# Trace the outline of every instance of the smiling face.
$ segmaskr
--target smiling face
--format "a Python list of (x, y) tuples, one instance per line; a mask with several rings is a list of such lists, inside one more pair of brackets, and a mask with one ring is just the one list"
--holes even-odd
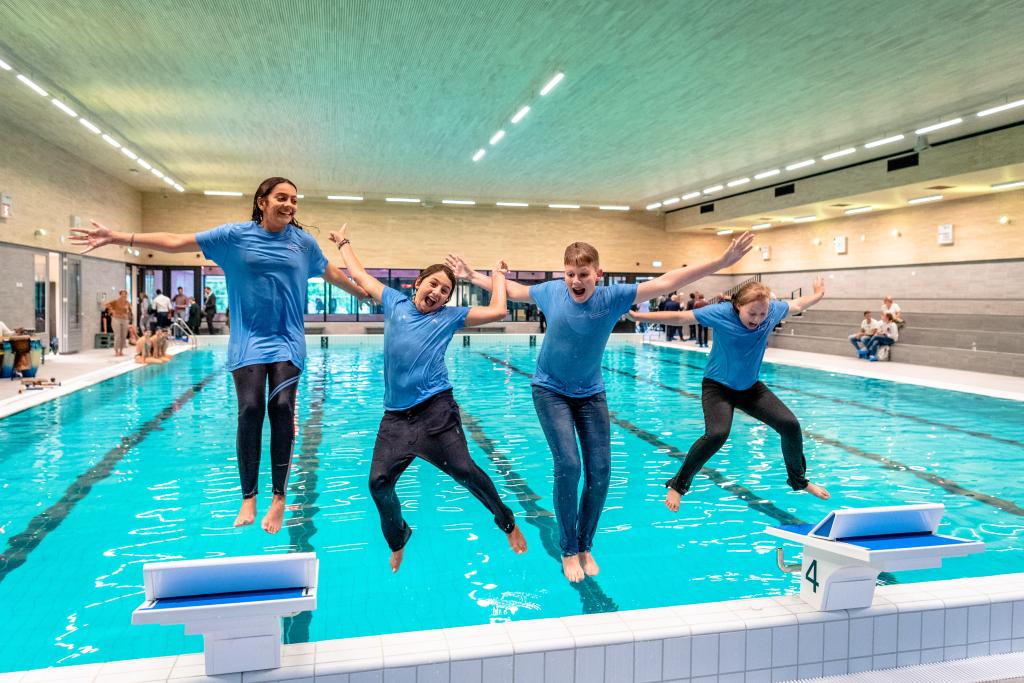
[(593, 294), (598, 282), (603, 276), (603, 271), (595, 264), (574, 265), (569, 263), (565, 263), (565, 282), (572, 300), (577, 303), (581, 304), (587, 301)]
[(770, 301), (767, 299), (756, 299), (738, 307), (738, 315), (743, 326), (748, 329), (756, 329), (767, 317), (770, 307)]
[(454, 286), (454, 281), (445, 271), (440, 269), (420, 276), (415, 283), (416, 291), (413, 297), (413, 302), (419, 312), (425, 314), (433, 312), (447, 304), (452, 294)]
[(283, 229), (294, 219), (297, 208), (297, 188), (289, 182), (279, 182), (263, 197), (257, 198), (256, 204), (263, 214), (261, 223), (267, 230), (278, 231)]

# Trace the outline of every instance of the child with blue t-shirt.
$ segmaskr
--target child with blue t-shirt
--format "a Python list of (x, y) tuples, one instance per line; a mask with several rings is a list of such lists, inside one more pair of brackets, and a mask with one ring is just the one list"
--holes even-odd
[[(682, 286), (738, 261), (751, 247), (753, 235), (748, 233), (735, 239), (720, 259), (697, 266), (677, 269), (640, 284), (620, 284), (596, 287), (603, 275), (596, 248), (580, 241), (567, 246), (564, 256), (564, 279), (528, 286), (506, 280), (509, 299), (536, 304), (548, 322), (531, 385), (535, 409), (553, 457), (555, 509), (559, 530), (563, 574), (573, 583), (600, 572), (591, 550), (609, 487), (611, 453), (609, 416), (601, 369), (601, 357), (614, 326), (632, 305), (678, 290)], [(492, 280), (472, 270), (462, 257), (452, 254), (447, 258), (458, 276), (494, 292)], [(581, 473), (584, 477), (582, 496), (579, 491)]]
[(282, 527), (285, 508), (285, 495), (293, 450), (296, 391), (305, 357), (304, 312), (307, 279), (318, 276), (359, 298), (367, 295), (338, 268), (327, 261), (314, 238), (295, 220), (298, 198), (296, 185), (286, 178), (274, 177), (264, 180), (254, 194), (251, 221), (223, 225), (197, 234), (115, 232), (95, 222), (92, 229), (72, 229), (72, 241), (91, 250), (109, 243), (144, 247), (172, 253), (200, 251), (223, 269), (228, 287), (229, 308), (233, 315), (228, 344), (228, 368), (234, 381), (238, 406), (236, 448), (243, 501), (233, 526), (251, 525), (255, 519), (263, 423), (266, 414), (271, 424), (272, 503), (262, 522), (262, 529), (274, 534)]
[(492, 481), (470, 457), (458, 406), (455, 402), (445, 363), (445, 351), (457, 329), (502, 320), (508, 313), (503, 279), (508, 267), (501, 261), (491, 276), (495, 294), (487, 307), (448, 306), (456, 281), (453, 271), (443, 264), (433, 264), (420, 272), (412, 299), (385, 285), (365, 271), (347, 237), (347, 226), (331, 234), (331, 240), (337, 243), (353, 279), (385, 310), (384, 347), (385, 410), (374, 446), (369, 485), (380, 516), (382, 531), (391, 551), (390, 565), (393, 572), (398, 572), (412, 530), (404, 520), (395, 488), (401, 475), (417, 456), (445, 472), (474, 495), (494, 516), (495, 524), (506, 534), (512, 550), (519, 555), (527, 551), (526, 540), (516, 524), (512, 511), (502, 502)]
[(764, 284), (753, 282), (741, 287), (730, 302), (723, 302), (690, 311), (631, 314), (634, 319), (676, 324), (699, 324), (714, 330), (713, 342), (702, 382), (702, 402), (706, 432), (691, 446), (679, 471), (667, 484), (666, 506), (674, 512), (678, 511), (681, 498), (689, 489), (693, 478), (727, 440), (736, 407), (780, 433), (783, 453), (788, 476), (787, 483), (795, 490), (802, 490), (825, 500), (829, 497), (827, 490), (805, 479), (806, 464), (803, 452), (801, 427), (796, 417), (758, 377), (769, 337), (776, 325), (790, 313), (799, 313), (821, 300), (825, 293), (824, 280), (819, 277), (813, 282), (814, 293), (788, 303), (771, 299), (771, 292)]

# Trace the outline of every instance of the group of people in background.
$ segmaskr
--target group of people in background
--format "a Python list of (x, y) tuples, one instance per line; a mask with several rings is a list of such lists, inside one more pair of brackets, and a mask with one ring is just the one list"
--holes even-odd
[[(864, 311), (864, 317), (858, 331), (849, 336), (849, 340), (856, 350), (858, 357), (873, 362), (879, 361), (879, 350), (891, 346), (899, 340), (899, 328), (905, 324), (900, 307), (893, 300), (891, 296), (884, 296), (880, 319), (872, 318), (872, 311)], [(889, 358), (887, 349), (883, 355), (884, 359)]]
[(208, 334), (215, 334), (214, 319), (217, 313), (217, 303), (216, 296), (210, 287), (205, 287), (202, 308), (194, 297), (185, 295), (183, 287), (179, 287), (173, 299), (165, 295), (161, 289), (157, 289), (152, 301), (144, 291), (139, 297), (134, 316), (132, 312), (127, 290), (120, 290), (117, 297), (103, 305), (101, 316), (101, 332), (113, 334), (114, 357), (124, 357), (126, 345), (131, 345), (137, 349), (136, 361), (142, 363), (162, 362), (156, 359), (170, 358), (166, 354), (166, 339), (173, 320), (180, 319), (192, 333), (199, 334), (204, 317)]
[[(684, 300), (683, 295), (676, 293), (656, 300), (656, 310), (660, 312), (667, 312), (690, 311), (710, 305), (711, 303), (702, 292), (690, 292), (688, 298)], [(708, 348), (708, 328), (702, 324), (696, 323), (687, 326), (688, 335), (683, 338), (683, 326), (669, 324), (665, 324), (665, 341), (673, 341), (677, 338), (682, 342), (696, 342), (698, 348)], [(643, 313), (648, 312), (642, 303), (636, 311)], [(638, 323), (638, 330), (645, 329), (646, 323)]]

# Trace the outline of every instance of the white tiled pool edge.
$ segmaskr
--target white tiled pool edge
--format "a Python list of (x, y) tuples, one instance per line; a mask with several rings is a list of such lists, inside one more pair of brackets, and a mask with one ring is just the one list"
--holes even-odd
[(653, 683), (659, 681), (702, 683), (774, 681), (825, 676), (1024, 651), (1024, 573), (879, 587), (871, 608), (836, 612), (816, 612), (794, 595), (485, 625), (316, 642), (286, 646), (280, 669), (205, 678), (200, 654), (0, 674), (0, 683), (33, 683), (37, 681), (189, 682), (202, 680), (265, 683), (272, 681), (302, 681), (320, 683), (528, 683), (553, 681)]

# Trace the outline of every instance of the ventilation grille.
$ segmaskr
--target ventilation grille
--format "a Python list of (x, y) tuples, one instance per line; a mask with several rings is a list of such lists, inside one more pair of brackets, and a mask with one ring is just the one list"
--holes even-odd
[(904, 155), (904, 156), (888, 159), (887, 164), (887, 168), (888, 172), (891, 172), (911, 167), (915, 167), (919, 165), (919, 155), (915, 153)]
[(704, 214), (713, 212), (715, 207), (714, 203), (708, 203), (700, 206), (700, 214)]
[(790, 183), (790, 184), (778, 186), (774, 188), (774, 196), (777, 197), (793, 194), (795, 193), (795, 183)]
[(931, 190), (945, 190), (954, 188), (956, 186), (942, 185), (934, 185), (936, 186), (931, 186), (924, 189)]

